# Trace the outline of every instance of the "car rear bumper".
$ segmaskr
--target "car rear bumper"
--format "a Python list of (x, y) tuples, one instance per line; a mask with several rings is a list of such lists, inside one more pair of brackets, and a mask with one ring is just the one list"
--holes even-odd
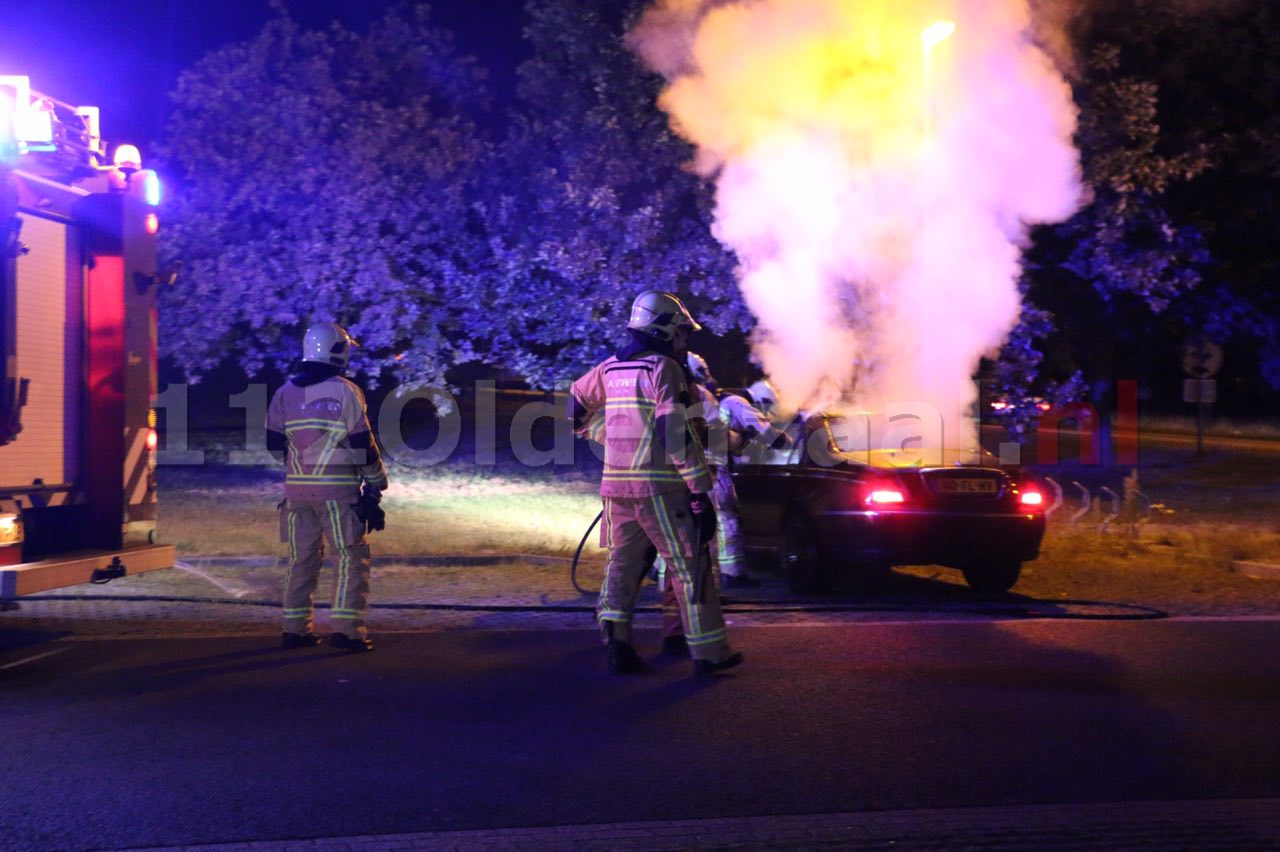
[(881, 512), (859, 511), (834, 511), (814, 519), (818, 535), (829, 557), (852, 561), (879, 562), (902, 565), (915, 564), (937, 564), (955, 567), (997, 560), (1029, 561), (1038, 557), (1045, 529), (1045, 517), (1041, 514), (950, 513), (895, 511)]

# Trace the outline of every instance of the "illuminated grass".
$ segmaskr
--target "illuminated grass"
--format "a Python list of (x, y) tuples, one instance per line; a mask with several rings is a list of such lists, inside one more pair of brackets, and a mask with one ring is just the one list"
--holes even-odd
[[(383, 501), (388, 527), (370, 538), (378, 554), (506, 553), (571, 554), (601, 506), (594, 481), (572, 474), (557, 477), (551, 470), (534, 469), (517, 473), (479, 472), (474, 468), (392, 471), (392, 484)], [(162, 542), (174, 544), (182, 555), (261, 555), (282, 552), (276, 507), (282, 495), (281, 473), (269, 469), (208, 466), (189, 469), (161, 469), (159, 521)]]
[[(1027, 563), (1013, 594), (1042, 600), (1083, 599), (1144, 604), (1183, 614), (1232, 612), (1280, 614), (1280, 581), (1254, 579), (1232, 571), (1236, 560), (1280, 563), (1280, 454), (1246, 455), (1216, 452), (1195, 460), (1187, 452), (1144, 453), (1140, 488), (1159, 507), (1147, 523), (1134, 527), (1119, 519), (1102, 532), (1102, 505), (1072, 525), (1074, 493), (1052, 519), (1040, 559)], [(381, 565), (384, 557), (451, 554), (517, 554), (570, 555), (601, 506), (597, 495), (598, 471), (523, 467), (508, 461), (493, 467), (460, 461), (425, 469), (392, 468), (392, 487), (383, 500), (389, 526), (370, 540)], [(275, 507), (282, 489), (279, 468), (211, 466), (161, 469), (160, 525), (162, 540), (177, 545), (180, 556), (283, 555)], [(965, 594), (960, 572), (928, 566), (898, 568), (898, 574), (943, 584), (925, 587)], [(1087, 479), (1096, 498), (1103, 483), (1122, 493), (1124, 470), (1064, 472), (1060, 480)], [(482, 573), (460, 566), (458, 582), (481, 583)], [(593, 534), (585, 555), (595, 566), (602, 557)], [(761, 571), (775, 571), (776, 560), (760, 560)], [(500, 566), (491, 571), (511, 573), (513, 568)]]

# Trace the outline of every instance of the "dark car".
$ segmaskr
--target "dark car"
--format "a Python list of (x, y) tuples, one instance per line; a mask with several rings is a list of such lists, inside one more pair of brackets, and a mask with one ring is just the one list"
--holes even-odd
[(762, 450), (734, 459), (732, 472), (740, 503), (742, 532), (747, 546), (774, 551), (789, 587), (798, 593), (826, 590), (841, 571), (871, 575), (897, 565), (934, 564), (960, 569), (972, 590), (986, 593), (1007, 591), (1017, 583), (1023, 562), (1037, 558), (1045, 530), (1044, 493), (1031, 477), (1017, 470), (1002, 469), (991, 455), (980, 450), (957, 453), (894, 451), (850, 447), (841, 428), (847, 418), (822, 413), (794, 423), (789, 431), (796, 440), (789, 450)]

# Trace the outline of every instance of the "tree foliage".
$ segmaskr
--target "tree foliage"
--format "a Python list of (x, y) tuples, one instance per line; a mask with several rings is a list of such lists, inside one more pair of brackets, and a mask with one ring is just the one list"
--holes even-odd
[(662, 80), (643, 68), (622, 41), (629, 23), (643, 3), (602, 0), (530, 0), (527, 33), (534, 55), (519, 68), (518, 102), (510, 118), (509, 133), (497, 154), (483, 202), (493, 264), (483, 299), (504, 306), (485, 335), (486, 357), (542, 387), (581, 370), (611, 348), (625, 326), (631, 299), (643, 289), (666, 289), (690, 297), (691, 307), (711, 330), (722, 332), (746, 327), (750, 322), (736, 290), (732, 256), (710, 236), (710, 188), (684, 167), (694, 151), (671, 133), (665, 115), (655, 107)]
[(471, 357), (468, 334), (454, 298), (458, 285), (482, 259), (483, 240), (469, 224), (467, 192), (486, 149), (474, 119), (481, 106), (482, 71), (453, 48), (449, 35), (431, 26), (424, 6), (413, 13), (392, 12), (361, 35), (335, 25), (326, 31), (304, 31), (281, 12), (254, 40), (216, 50), (182, 75), (172, 96), (175, 106), (162, 157), (179, 179), (161, 250), (184, 264), (181, 286), (164, 291), (161, 347), (193, 381), (230, 356), (251, 376), (270, 364), (283, 365), (295, 359), (301, 330), (312, 321), (334, 320), (347, 325), (363, 346), (353, 364), (373, 378), (385, 372), (407, 384), (439, 383), (448, 365)]
[(1239, 385), (1251, 370), (1280, 388), (1280, 348), (1269, 342), (1278, 339), (1274, 253), (1266, 249), (1275, 218), (1280, 136), (1280, 13), (1264, 0), (1208, 4), (1174, 4), (1157, 0), (1095, 0), (1072, 27), (1072, 39), (1082, 58), (1074, 89), (1080, 112), (1079, 145), (1092, 202), (1064, 226), (1039, 234), (1029, 254), (1027, 297), (1031, 310), (1050, 310), (1056, 329), (1041, 329), (1040, 343), (1056, 351), (1043, 366), (1042, 381), (1083, 369), (1093, 378), (1160, 378), (1171, 391), (1178, 386), (1177, 349), (1186, 338), (1203, 337), (1236, 347), (1233, 369)]
[[(180, 78), (163, 154), (178, 181), (162, 234), (164, 255), (185, 265), (180, 285), (163, 292), (162, 348), (193, 379), (230, 357), (249, 374), (293, 360), (302, 327), (318, 318), (346, 323), (365, 346), (355, 364), (368, 375), (416, 385), (444, 383), (451, 368), (474, 361), (546, 388), (612, 349), (637, 291), (655, 287), (682, 293), (702, 322), (718, 335), (746, 331), (753, 324), (734, 283), (735, 258), (711, 237), (712, 188), (687, 167), (695, 152), (673, 133), (655, 101), (663, 83), (631, 54), (623, 39), (643, 0), (527, 0), (525, 36), (532, 56), (519, 67), (514, 103), (503, 113), (488, 112), (482, 70), (429, 21), (425, 7), (391, 13), (362, 34), (346, 30), (304, 31), (282, 12), (253, 40), (214, 51)], [(1251, 352), (1275, 387), (1280, 387), (1280, 302), (1272, 240), (1280, 166), (1280, 14), (1268, 0), (1238, 0), (1204, 10), (1165, 0), (1093, 0), (1069, 31), (1080, 61), (1073, 82), (1080, 118), (1077, 138), (1091, 201), (1067, 223), (1035, 230), (1024, 266), (1025, 313), (997, 364), (988, 364), (989, 391), (1020, 403), (1078, 394), (1082, 380), (1114, 379), (1193, 333)]]

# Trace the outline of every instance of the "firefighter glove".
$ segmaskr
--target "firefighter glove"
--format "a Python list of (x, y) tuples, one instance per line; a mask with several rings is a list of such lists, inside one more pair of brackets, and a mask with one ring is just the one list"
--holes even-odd
[(379, 531), (385, 529), (385, 512), (379, 506), (380, 496), (379, 492), (367, 490), (362, 494), (355, 505), (355, 511), (357, 516), (364, 524), (367, 532)]
[(699, 537), (703, 542), (708, 542), (714, 539), (716, 531), (716, 514), (711, 499), (707, 493), (694, 493), (691, 499), (691, 510), (698, 525)]

